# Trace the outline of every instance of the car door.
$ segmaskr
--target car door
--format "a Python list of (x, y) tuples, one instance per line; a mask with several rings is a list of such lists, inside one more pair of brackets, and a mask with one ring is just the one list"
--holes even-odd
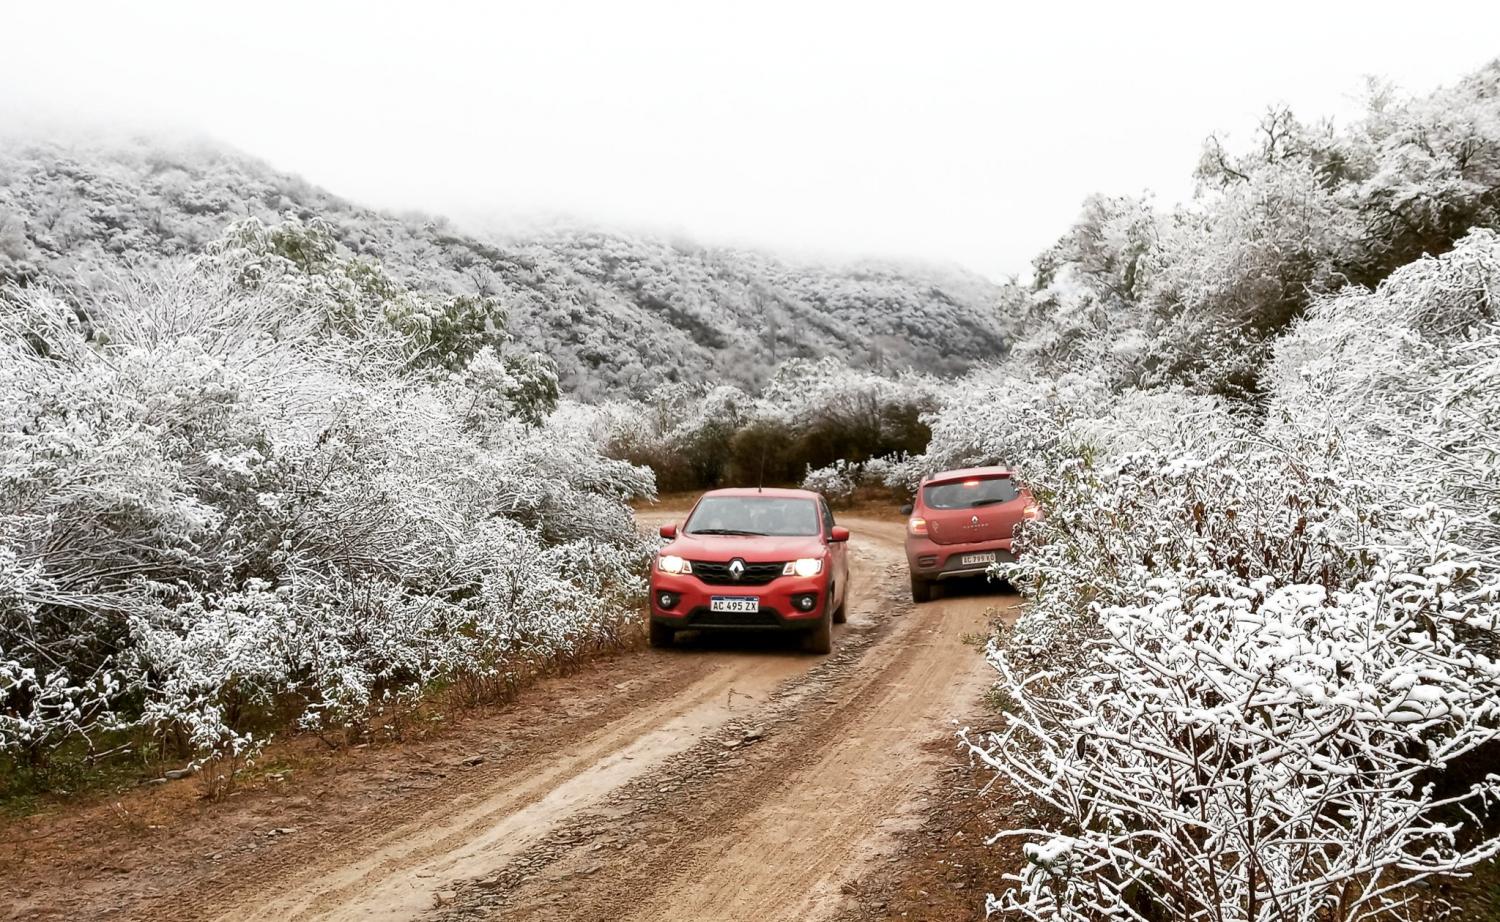
[(820, 498), (819, 503), (823, 524), (823, 534), (830, 550), (830, 565), (838, 590), (838, 598), (841, 603), (846, 598), (849, 583), (848, 574), (848, 549), (847, 542), (831, 542), (831, 535), (835, 522), (834, 516), (826, 501)]

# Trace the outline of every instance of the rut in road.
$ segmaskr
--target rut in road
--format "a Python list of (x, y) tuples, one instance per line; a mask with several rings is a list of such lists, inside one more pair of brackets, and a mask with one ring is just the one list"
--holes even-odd
[(574, 812), (598, 803), (604, 795), (685, 749), (733, 715), (733, 697), (755, 701), (804, 664), (784, 656), (752, 655), (734, 658), (683, 689), (679, 697), (649, 705), (604, 728), (544, 764), (530, 764), (492, 781), (484, 792), (459, 799), (449, 807), (425, 812), (412, 823), (383, 832), (370, 830), (375, 846), (346, 864), (315, 868), (288, 881), (294, 885), (278, 895), (221, 913), (223, 920), (405, 920), (419, 917), (436, 903), (436, 894), (460, 882), (489, 872)]
[[(829, 914), (838, 904), (841, 886), (891, 845), (893, 833), (921, 810), (921, 793), (954, 743), (952, 720), (970, 712), (988, 682), (988, 668), (964, 637), (984, 631), (989, 609), (1014, 605), (1013, 598), (992, 595), (940, 601), (914, 609), (907, 600), (899, 523), (851, 519), (855, 593), (833, 657), (803, 656), (785, 642), (704, 638), (682, 650), (642, 652), (599, 668), (599, 696), (613, 696), (604, 719), (576, 736), (533, 740), (512, 756), (366, 815), (310, 848), (272, 850), (214, 885), (183, 887), (141, 917), (286, 920), (537, 919), (810, 919)], [(612, 670), (633, 669), (637, 678), (624, 693), (612, 688)]]

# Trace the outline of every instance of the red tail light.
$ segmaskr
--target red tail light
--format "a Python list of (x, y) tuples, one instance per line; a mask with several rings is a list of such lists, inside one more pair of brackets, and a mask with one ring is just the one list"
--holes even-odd
[(1042, 518), (1042, 513), (1040, 507), (1034, 502), (1030, 502), (1023, 508), (1023, 518), (1030, 520), (1036, 520)]
[(926, 536), (928, 533), (928, 524), (925, 518), (918, 516), (912, 516), (909, 520), (908, 527), (909, 533), (914, 536)]

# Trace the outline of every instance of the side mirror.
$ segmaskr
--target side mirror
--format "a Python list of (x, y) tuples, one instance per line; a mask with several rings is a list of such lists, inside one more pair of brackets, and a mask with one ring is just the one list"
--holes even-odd
[(914, 504), (908, 503), (901, 506), (900, 511), (901, 515), (910, 515), (914, 510)]
[(832, 526), (830, 533), (830, 542), (847, 542), (850, 537), (850, 532), (848, 528), (841, 526)]
[(678, 533), (678, 528), (676, 524), (665, 524), (660, 527), (659, 533), (662, 538), (671, 540), (676, 538)]

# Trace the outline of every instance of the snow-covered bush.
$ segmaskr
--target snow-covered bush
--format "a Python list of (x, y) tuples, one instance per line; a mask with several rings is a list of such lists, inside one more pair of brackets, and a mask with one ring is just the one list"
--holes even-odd
[[(1423, 876), (1457, 873), (1500, 850), (1481, 819), (1500, 787), (1481, 759), (1500, 734), (1500, 569), (1496, 525), (1500, 346), (1494, 305), (1500, 289), (1500, 248), (1492, 231), (1475, 231), (1448, 254), (1401, 269), (1375, 291), (1350, 290), (1315, 302), (1310, 315), (1277, 343), (1263, 411), (1180, 391), (1038, 388), (1031, 396), (1009, 379), (961, 390), (935, 419), (927, 466), (1010, 458), (1042, 498), (1047, 517), (1023, 530), (1024, 555), (1009, 573), (1032, 597), (1012, 636), (990, 649), (1009, 707), (1001, 733), (969, 737), (972, 750), (1046, 805), (1038, 829), (1005, 831), (1028, 837), (1029, 867), (994, 905), (1033, 918), (1336, 919), (1399, 918)], [(983, 409), (1008, 390), (1021, 398), (986, 425)]]
[(810, 471), (802, 482), (803, 488), (821, 493), (832, 503), (841, 504), (849, 502), (864, 481), (864, 466), (841, 459), (830, 465)]
[(1449, 543), (1443, 518), (1416, 512), (1412, 544), (1385, 550), (1358, 578), (1347, 581), (1294, 571), (1319, 555), (1316, 541), (1295, 542), (1259, 576), (1245, 575), (1234, 562), (1212, 569), (1209, 559), (1224, 549), (1181, 517), (1176, 535), (1204, 558), (1197, 567), (1154, 565), (1138, 589), (1108, 593), (1129, 602), (1096, 605), (1102, 636), (1087, 645), (1083, 666), (1064, 675), (1019, 672), (1004, 651), (990, 652), (1014, 707), (1003, 732), (973, 744), (974, 752), (1050, 807), (1045, 828), (1004, 832), (1028, 838), (1028, 867), (994, 907), (1035, 919), (1347, 920), (1402, 917), (1414, 884), (1429, 875), (1456, 873), (1500, 851), (1500, 841), (1482, 837), (1478, 818), (1500, 793), (1500, 776), (1445, 783), (1444, 770), (1500, 737), (1500, 664), (1468, 642), (1497, 629), (1500, 589), (1463, 548)]
[(1478, 552), (1500, 556), (1500, 233), (1486, 229), (1473, 231), (1442, 257), (1422, 259), (1396, 272), (1375, 291), (1355, 289), (1315, 303), (1309, 316), (1278, 342), (1271, 374), (1274, 385), (1267, 428), (1308, 438), (1332, 432), (1346, 443), (1351, 461), (1344, 475), (1360, 482), (1360, 490), (1391, 505), (1418, 506), (1435, 502), (1458, 511), (1459, 539)]
[(645, 402), (610, 402), (597, 409), (594, 425), (597, 439), (609, 455), (652, 466), (663, 489), (694, 489), (725, 484), (799, 482), (811, 471), (840, 461), (855, 464), (890, 454), (921, 451), (929, 435), (922, 415), (935, 406), (941, 388), (933, 378), (908, 373), (890, 377), (850, 368), (831, 358), (818, 361), (792, 360), (782, 364), (762, 392), (752, 395), (732, 386), (696, 387), (678, 384), (660, 388)]
[(1283, 107), (1269, 110), (1251, 135), (1232, 144), (1211, 137), (1203, 150), (1194, 200), (1166, 210), (1145, 199), (1096, 197), (1087, 202), (1073, 227), (1035, 261), (1035, 284), (1012, 353), (1037, 374), (1100, 373), (1115, 387), (1183, 385), (1195, 391), (1257, 399), (1269, 390), (1268, 367), (1278, 338), (1314, 303), (1351, 285), (1374, 287), (1402, 265), (1447, 252), (1474, 227), (1495, 227), (1500, 219), (1500, 64), (1495, 62), (1423, 98), (1406, 98), (1385, 87), (1373, 86), (1363, 117), (1337, 128), (1329, 122), (1304, 122)]
[(292, 222), (277, 228), (239, 227), (205, 256), (116, 279), (110, 286), (63, 296), (32, 287), (0, 297), (0, 750), (38, 766), (64, 744), (92, 751), (134, 729), (185, 755), (240, 757), (291, 710), (308, 726), (357, 726), (380, 708), (450, 682), (526, 672), (622, 638), (635, 615), (645, 551), (625, 501), (653, 490), (650, 471), (603, 457), (568, 414), (552, 415), (557, 378), (545, 358), (506, 354), (501, 315), (486, 308), (483, 324), (464, 319), (473, 308), (411, 292), (373, 264), (344, 255), (317, 226)]

